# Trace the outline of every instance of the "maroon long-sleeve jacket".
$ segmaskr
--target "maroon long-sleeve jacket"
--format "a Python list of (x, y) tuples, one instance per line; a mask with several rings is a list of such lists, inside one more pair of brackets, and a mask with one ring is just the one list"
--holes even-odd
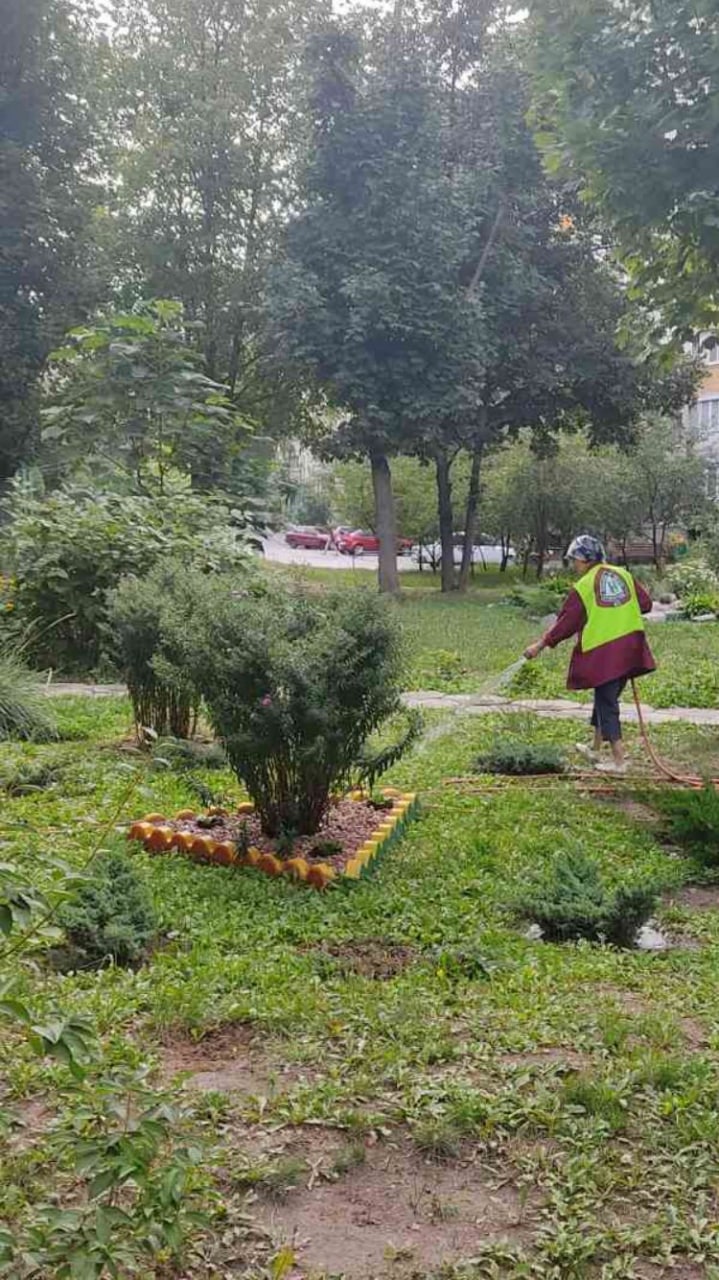
[[(579, 637), (573, 652), (568, 673), (567, 687), (572, 690), (591, 689), (617, 679), (632, 678), (646, 674), (656, 669), (656, 663), (650, 649), (644, 631), (637, 631), (599, 646), (586, 653), (582, 650), (581, 633), (587, 621), (585, 606), (577, 591), (572, 589), (565, 600), (556, 621), (543, 637), (545, 646), (552, 648), (575, 635)], [(649, 613), (652, 607), (651, 597), (642, 585), (634, 580), (641, 613)]]

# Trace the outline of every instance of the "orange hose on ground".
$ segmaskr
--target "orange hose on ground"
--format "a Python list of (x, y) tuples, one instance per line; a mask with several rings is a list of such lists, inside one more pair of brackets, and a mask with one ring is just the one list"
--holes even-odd
[[(679, 774), (663, 763), (655, 751), (648, 736), (641, 703), (639, 697), (636, 681), (632, 678), (631, 685), (638, 719), (640, 734), (648, 755), (657, 770), (671, 781), (695, 788), (700, 788), (705, 785), (707, 780), (695, 776)], [(716, 787), (719, 783), (719, 779), (713, 778), (708, 780), (712, 782)]]

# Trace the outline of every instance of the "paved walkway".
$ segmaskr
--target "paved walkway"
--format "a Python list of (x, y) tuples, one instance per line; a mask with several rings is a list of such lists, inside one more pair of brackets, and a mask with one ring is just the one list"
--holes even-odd
[[(546, 700), (532, 699), (514, 699), (493, 695), (447, 694), (436, 692), (421, 691), (405, 694), (406, 705), (431, 710), (443, 710), (475, 715), (489, 714), (504, 711), (527, 712), (546, 717), (560, 719), (587, 719), (590, 709), (587, 703), (581, 703), (563, 699)], [(654, 709), (643, 705), (644, 718), (647, 723), (654, 724), (685, 722), (697, 725), (719, 726), (719, 709), (681, 708)], [(637, 723), (638, 716), (632, 701), (622, 704), (622, 720), (626, 723)]]
[[(483, 694), (451, 694), (429, 691), (405, 693), (404, 698), (406, 705), (425, 709), (479, 715), (508, 711), (527, 712), (555, 719), (586, 719), (589, 712), (588, 704), (562, 699), (549, 700), (527, 699), (515, 700), (496, 695)], [(685, 722), (701, 726), (719, 726), (719, 709), (687, 708), (656, 709), (643, 707), (646, 723), (657, 724)], [(124, 695), (127, 691), (122, 684), (108, 684), (94, 685), (79, 683), (56, 682), (45, 685), (45, 692), (49, 697), (68, 696), (107, 697)], [(633, 703), (626, 702), (622, 708), (622, 719), (628, 723), (637, 722), (637, 714)]]

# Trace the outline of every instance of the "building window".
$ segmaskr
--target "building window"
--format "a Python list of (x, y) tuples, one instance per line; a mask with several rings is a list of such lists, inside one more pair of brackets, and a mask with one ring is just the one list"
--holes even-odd
[(693, 354), (709, 366), (715, 366), (719, 365), (719, 335), (703, 332), (694, 339), (692, 344)]
[(711, 399), (703, 399), (696, 402), (689, 411), (689, 425), (691, 429), (701, 434), (708, 432), (719, 431), (719, 397)]

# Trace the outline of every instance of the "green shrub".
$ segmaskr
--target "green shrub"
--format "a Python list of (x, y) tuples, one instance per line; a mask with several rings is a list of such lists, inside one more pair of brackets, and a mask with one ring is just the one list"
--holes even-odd
[(689, 619), (709, 614), (716, 614), (719, 609), (719, 590), (715, 592), (707, 591), (695, 591), (681, 598), (682, 611)]
[(195, 731), (201, 695), (185, 673), (176, 668), (156, 669), (155, 660), (161, 652), (164, 620), (187, 588), (188, 571), (180, 564), (159, 564), (145, 578), (125, 578), (108, 597), (109, 653), (125, 679), (132, 704), (137, 736), (148, 728), (159, 737), (186, 739)]
[(603, 883), (598, 866), (583, 853), (576, 851), (563, 854), (557, 859), (548, 877), (517, 903), (520, 914), (538, 925), (547, 941), (558, 942), (581, 939), (607, 942), (620, 947), (633, 946), (638, 931), (651, 915), (656, 903), (656, 891), (650, 885), (621, 886), (613, 891), (608, 890)]
[(671, 589), (683, 603), (688, 599), (694, 596), (716, 596), (719, 592), (719, 578), (709, 564), (702, 560), (688, 560), (674, 566), (667, 571), (667, 580)]
[(373, 755), (366, 749), (368, 736), (401, 709), (402, 669), (399, 626), (384, 602), (362, 591), (320, 596), (276, 589), (261, 597), (232, 595), (208, 580), (175, 618), (168, 632), (168, 660), (195, 681), (204, 698), (213, 727), (224, 746), (231, 766), (246, 788), (268, 836), (290, 831), (296, 835), (315, 834), (334, 792), (350, 784), (369, 783), (405, 749), (417, 729), (414, 721), (402, 742)]
[(9, 795), (15, 797), (29, 794), (46, 789), (55, 784), (59, 778), (59, 770), (48, 763), (23, 762), (15, 767), (11, 767), (6, 770), (0, 770), (0, 789), (4, 791)]
[(669, 838), (686, 848), (696, 860), (704, 866), (711, 867), (719, 865), (719, 793), (713, 783), (707, 783), (701, 790), (666, 790), (658, 794), (652, 801), (668, 818), (667, 831)]
[(461, 657), (457, 652), (445, 650), (423, 652), (415, 665), (414, 676), (417, 684), (423, 688), (435, 689), (452, 691), (458, 687), (463, 676), (467, 675), (467, 668)]
[(122, 966), (132, 965), (141, 961), (157, 930), (155, 915), (143, 884), (126, 853), (118, 851), (109, 851), (97, 859), (92, 866), (91, 879), (81, 887), (76, 896), (61, 907), (58, 919), (72, 951), (81, 965), (98, 965), (109, 959)]
[(5, 505), (10, 518), (0, 537), (1, 560), (13, 573), (14, 626), (28, 632), (28, 654), (37, 665), (67, 672), (92, 670), (101, 662), (107, 635), (107, 594), (125, 575), (147, 573), (156, 562), (170, 557), (205, 571), (217, 571), (231, 567), (248, 555), (241, 517), (207, 496), (184, 494), (181, 500), (92, 494), (80, 489), (65, 489), (45, 498), (17, 494)]
[(553, 744), (528, 742), (518, 739), (500, 739), (493, 743), (489, 750), (477, 757), (474, 763), (474, 771), (480, 773), (496, 773), (508, 775), (528, 775), (560, 773), (564, 771), (565, 763), (561, 750)]
[(0, 656), (0, 741), (18, 739), (28, 741), (48, 741), (57, 737), (57, 729), (39, 678), (36, 674), (30, 671), (17, 654), (11, 652)]

